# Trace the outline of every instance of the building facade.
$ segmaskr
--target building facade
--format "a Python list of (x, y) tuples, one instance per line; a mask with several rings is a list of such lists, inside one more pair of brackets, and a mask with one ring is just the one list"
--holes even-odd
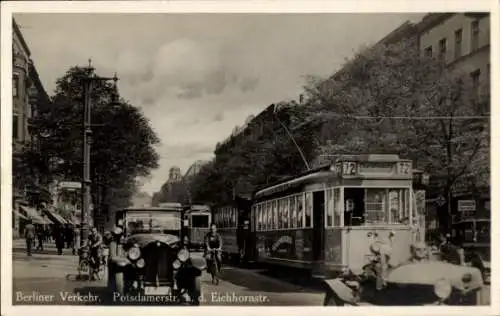
[(51, 198), (49, 191), (40, 186), (40, 180), (32, 168), (24, 163), (21, 157), (26, 146), (36, 146), (36, 137), (30, 133), (29, 122), (35, 113), (38, 104), (49, 102), (49, 98), (42, 84), (35, 66), (31, 58), (31, 52), (15, 20), (13, 20), (12, 49), (12, 149), (13, 156), (12, 163), (12, 178), (13, 196), (12, 203), (13, 213), (12, 220), (13, 234), (16, 238), (23, 229), (23, 219), (30, 217), (43, 221), (36, 214), (36, 206), (43, 202), (50, 203)]
[[(489, 97), (490, 81), (490, 16), (486, 13), (433, 13), (425, 16), (417, 26), (419, 31), (419, 49), (422, 54), (443, 60), (450, 71), (456, 71), (460, 74), (471, 77), (473, 86), (477, 95)], [(490, 188), (489, 181), (485, 180), (472, 189), (456, 190), (452, 196), (450, 208), (454, 218), (459, 219), (463, 217), (490, 217)], [(428, 208), (437, 218), (441, 214), (448, 213), (447, 204), (439, 203)], [(471, 212), (462, 212), (460, 206), (464, 201), (475, 206), (475, 210)], [(489, 158), (489, 152), (482, 152), (478, 153)], [(489, 141), (489, 133), (484, 133), (485, 141)]]
[(478, 88), (483, 87), (489, 82), (490, 74), (490, 18), (489, 14), (477, 13), (436, 13), (426, 15), (418, 25), (420, 39), (419, 44), (421, 53), (444, 60), (447, 66), (452, 69), (458, 69), (471, 76), (474, 83)]

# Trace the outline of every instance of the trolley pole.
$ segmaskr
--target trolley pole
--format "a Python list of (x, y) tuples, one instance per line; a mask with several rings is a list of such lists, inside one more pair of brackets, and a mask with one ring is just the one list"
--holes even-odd
[(91, 123), (92, 100), (91, 95), (94, 82), (99, 81), (107, 81), (112, 80), (116, 83), (117, 79), (116, 74), (113, 78), (103, 77), (99, 77), (94, 74), (94, 69), (91, 64), (91, 60), (89, 58), (89, 65), (87, 68), (87, 75), (83, 79), (84, 106), (83, 121), (83, 158), (83, 168), (81, 192), (82, 207), (81, 214), (81, 235), (80, 246), (83, 247), (88, 244), (89, 230), (89, 222), (91, 214), (90, 206), (91, 204), (91, 186), (92, 182), (90, 176), (90, 159), (92, 136), (92, 121)]

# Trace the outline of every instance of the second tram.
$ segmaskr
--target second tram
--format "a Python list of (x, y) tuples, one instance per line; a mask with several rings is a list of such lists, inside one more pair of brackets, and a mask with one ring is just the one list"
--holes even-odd
[[(315, 274), (327, 277), (340, 272), (347, 268), (355, 270), (363, 268), (371, 253), (369, 247), (373, 240), (387, 239), (392, 247), (392, 260), (405, 260), (410, 257), (410, 246), (418, 237), (417, 226), (414, 220), (414, 194), (412, 184), (412, 161), (400, 159), (397, 155), (357, 155), (339, 157), (334, 165), (322, 167), (264, 188), (255, 193), (251, 214), (251, 227), (255, 240), (255, 257), (257, 261), (311, 270)], [(234, 220), (234, 213), (229, 212), (229, 220)]]
[(189, 239), (191, 248), (203, 249), (204, 245), (204, 239), (209, 230), (210, 225), (212, 222), (212, 216), (210, 207), (207, 205), (199, 205), (195, 204), (193, 205), (189, 205), (185, 210), (184, 217), (187, 221), (188, 230), (187, 231), (187, 235)]

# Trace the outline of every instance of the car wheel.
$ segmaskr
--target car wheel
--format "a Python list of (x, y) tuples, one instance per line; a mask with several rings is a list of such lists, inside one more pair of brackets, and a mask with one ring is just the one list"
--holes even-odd
[(324, 301), (323, 306), (343, 306), (344, 304), (338, 298), (336, 294), (329, 290), (326, 294), (325, 297)]
[(114, 274), (114, 291), (120, 294), (120, 295), (124, 295), (125, 293), (125, 289), (124, 274), (121, 272)]

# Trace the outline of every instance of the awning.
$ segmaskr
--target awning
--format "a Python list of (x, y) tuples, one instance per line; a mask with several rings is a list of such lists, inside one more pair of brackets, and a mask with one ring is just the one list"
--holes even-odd
[(72, 223), (76, 225), (80, 225), (81, 221), (79, 217), (73, 216), (71, 218)]
[(21, 210), (25, 212), (26, 216), (32, 220), (34, 222), (32, 223), (41, 224), (51, 224), (43, 218), (34, 208), (26, 206), (20, 205)]
[(20, 219), (27, 220), (28, 218), (24, 215), (22, 214), (18, 211), (14, 209), (13, 208), (13, 213), (19, 217)]
[(56, 222), (60, 224), (67, 224), (67, 222), (63, 217), (56, 213), (48, 210), (44, 210), (44, 211), (49, 218), (51, 218), (54, 223), (56, 223)]
[(43, 215), (43, 219), (46, 220), (47, 223), (49, 224), (53, 224), (55, 223), (46, 216), (48, 215)]

